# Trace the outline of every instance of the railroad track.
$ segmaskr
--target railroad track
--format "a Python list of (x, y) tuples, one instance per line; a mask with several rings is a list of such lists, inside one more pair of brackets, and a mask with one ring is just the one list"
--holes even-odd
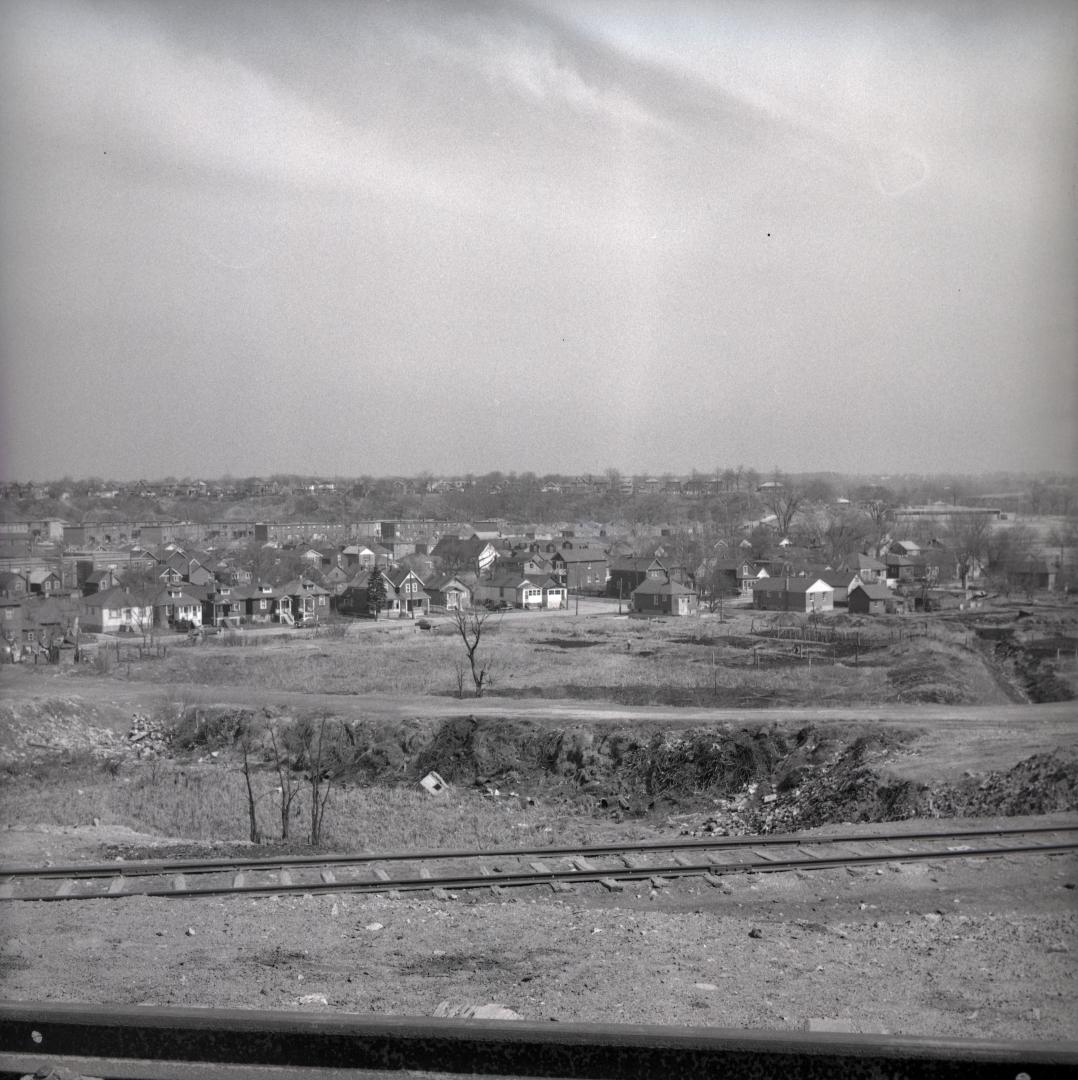
[(657, 888), (677, 878), (698, 876), (711, 885), (721, 885), (726, 875), (969, 858), (1061, 854), (1078, 850), (1078, 825), (1046, 827), (815, 837), (792, 835), (726, 837), (569, 847), (510, 848), (481, 851), (442, 851), (328, 855), (270, 858), (188, 859), (54, 866), (0, 866), (0, 901), (116, 899), (133, 896), (195, 897), (330, 892), (400, 893), (425, 890), (444, 900), (454, 890), (485, 888), (496, 892), (513, 887), (546, 886), (556, 891), (570, 891), (575, 883), (595, 882), (613, 891), (633, 881), (647, 881)]

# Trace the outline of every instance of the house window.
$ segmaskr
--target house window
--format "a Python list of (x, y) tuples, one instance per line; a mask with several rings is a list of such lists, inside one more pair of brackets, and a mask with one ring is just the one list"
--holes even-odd
[(265, 598), (259, 601), (260, 610), (266, 610), (268, 606), (268, 602)]

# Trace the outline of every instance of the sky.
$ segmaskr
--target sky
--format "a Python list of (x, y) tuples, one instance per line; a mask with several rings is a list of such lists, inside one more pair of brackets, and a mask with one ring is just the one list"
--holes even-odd
[(1078, 6), (1068, 0), (732, 0), (461, 2), (450, 0), (4, 0), (0, 15), (0, 471), (6, 479), (314, 474), (685, 472), (745, 464), (762, 470), (872, 472), (1074, 471), (1078, 463)]

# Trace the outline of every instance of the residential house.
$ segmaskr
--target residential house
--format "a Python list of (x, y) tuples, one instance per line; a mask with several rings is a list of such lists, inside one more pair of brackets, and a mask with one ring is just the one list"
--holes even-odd
[(1008, 578), (1017, 587), (1031, 592), (1037, 590), (1055, 590), (1057, 567), (1042, 557), (1031, 556), (1026, 559), (1008, 565), (1006, 569)]
[(103, 592), (115, 588), (121, 584), (120, 579), (112, 568), (103, 569), (90, 571), (82, 581), (82, 588), (84, 595), (91, 595), (98, 592)]
[(457, 576), (442, 574), (436, 576), (425, 582), (426, 591), (429, 597), (431, 609), (443, 609), (448, 612), (469, 607), (471, 603), (471, 588)]
[(0, 598), (19, 600), (27, 595), (29, 591), (29, 584), (27, 578), (22, 574), (9, 571), (0, 573)]
[(153, 623), (155, 627), (179, 630), (187, 630), (202, 626), (203, 607), (201, 599), (184, 590), (182, 586), (173, 585), (164, 587), (151, 595), (150, 602), (153, 613)]
[(551, 575), (570, 592), (582, 592), (602, 595), (605, 591), (608, 573), (608, 563), (606, 553), (600, 548), (577, 547), (569, 549), (561, 549), (551, 553)]
[(230, 627), (234, 628), (242, 625), (246, 614), (244, 593), (242, 589), (224, 584), (220, 584), (204, 593), (201, 601), (203, 610), (202, 625), (221, 628)]
[(835, 607), (845, 607), (848, 602), (849, 590), (862, 583), (860, 578), (856, 572), (851, 570), (832, 570), (828, 569), (819, 573), (818, 577), (833, 589), (833, 602)]
[(768, 578), (757, 582), (753, 590), (753, 604), (756, 609), (814, 613), (834, 610), (834, 589), (818, 576)]
[(628, 598), (637, 587), (650, 577), (666, 581), (668, 576), (662, 564), (652, 556), (635, 556), (608, 558), (608, 578), (606, 584), (606, 594), (611, 597)]
[(390, 559), (388, 551), (380, 545), (373, 543), (356, 543), (345, 546), (341, 553), (341, 564), (344, 569), (354, 572), (358, 570), (364, 570), (369, 571), (377, 566), (384, 567), (388, 566)]
[(877, 615), (886, 613), (888, 605), (892, 598), (892, 592), (884, 585), (873, 582), (856, 584), (849, 591), (847, 605), (850, 614)]
[(428, 614), (430, 609), (430, 598), (422, 580), (414, 570), (406, 569), (399, 569), (383, 575), (388, 583), (386, 611), (394, 611), (401, 617), (416, 617)]
[(669, 616), (686, 616), (696, 614), (698, 610), (697, 600), (694, 590), (676, 581), (649, 577), (634, 589), (630, 597), (630, 614), (640, 616), (656, 617)]
[(334, 608), (336, 599), (343, 592), (352, 579), (353, 575), (348, 573), (342, 566), (335, 565), (321, 574), (321, 582), (331, 595), (330, 605)]
[(82, 597), (79, 608), (80, 626), (86, 631), (104, 633), (143, 633), (153, 626), (153, 607), (145, 598), (137, 596), (120, 587), (114, 587), (105, 591)]
[(296, 626), (309, 625), (317, 622), (329, 613), (329, 591), (306, 578), (298, 578), (281, 585), (280, 591), (290, 599), (292, 617)]
[(922, 552), (922, 546), (910, 540), (895, 540), (889, 546), (889, 554), (911, 557), (912, 558), (917, 556)]
[(479, 578), (473, 591), (473, 603), (489, 606), (503, 606), (531, 610), (542, 608), (544, 603), (543, 581), (535, 581), (516, 573), (497, 573), (491, 576)]
[(62, 582), (60, 577), (54, 570), (39, 568), (29, 572), (28, 579), (30, 593), (48, 597), (54, 594), (58, 594), (62, 589)]
[(439, 560), (444, 573), (458, 573), (462, 571), (473, 571), (481, 575), (490, 569), (498, 556), (497, 548), (489, 540), (479, 539), (464, 539), (454, 536), (441, 536), (430, 553), (431, 557)]
[(910, 584), (924, 576), (920, 572), (921, 563), (913, 557), (901, 554), (888, 552), (884, 558), (886, 569), (886, 584), (892, 587), (902, 584)]
[(727, 559), (715, 559), (709, 573), (706, 563), (701, 567), (698, 576), (703, 573), (705, 581), (709, 576), (715, 591), (721, 590), (724, 595), (734, 595), (744, 600), (751, 600), (755, 583), (770, 576), (767, 569), (743, 558)]
[(542, 584), (543, 607), (549, 610), (567, 609), (568, 605), (568, 589), (553, 577), (547, 577)]
[(552, 566), (549, 558), (544, 554), (524, 549), (516, 549), (504, 555), (500, 555), (494, 566), (499, 573), (513, 573), (532, 578), (545, 578), (551, 574)]
[(867, 584), (881, 582), (886, 578), (886, 565), (878, 559), (866, 553), (858, 552), (847, 560), (851, 569), (855, 570), (861, 582)]
[(21, 630), (22, 620), (23, 599), (18, 599), (6, 597), (0, 597), (0, 635), (7, 641), (15, 640)]
[(294, 621), (291, 612), (291, 598), (281, 590), (267, 583), (258, 583), (236, 591), (237, 597), (242, 599), (246, 621), (254, 625), (276, 623), (292, 625)]

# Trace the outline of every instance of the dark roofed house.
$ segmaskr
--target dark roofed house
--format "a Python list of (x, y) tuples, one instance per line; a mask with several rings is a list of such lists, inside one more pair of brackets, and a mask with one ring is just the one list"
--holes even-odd
[(661, 563), (651, 556), (610, 557), (608, 564), (608, 579), (606, 585), (606, 595), (613, 597), (623, 597), (628, 598), (637, 587), (650, 577), (666, 581), (667, 575)]
[(543, 581), (535, 581), (516, 573), (497, 573), (488, 578), (480, 578), (473, 591), (473, 598), (476, 603), (491, 606), (503, 605), (528, 610), (540, 609), (544, 604)]
[(329, 591), (307, 578), (296, 578), (280, 586), (280, 592), (291, 600), (291, 613), (296, 625), (311, 625), (329, 613)]
[(492, 566), (498, 555), (496, 547), (489, 540), (479, 539), (464, 539), (454, 536), (442, 536), (430, 552), (431, 557), (440, 560), (443, 570), (448, 573), (471, 571), (481, 574)]
[(1008, 576), (1015, 586), (1029, 591), (1040, 590), (1054, 590), (1057, 571), (1055, 566), (1042, 557), (1031, 557), (1008, 565), (1007, 570)]
[(425, 587), (430, 600), (431, 607), (451, 611), (468, 607), (471, 602), (471, 588), (457, 576), (442, 574), (434, 577), (425, 583)]
[(27, 579), (21, 574), (9, 571), (0, 573), (0, 597), (7, 599), (19, 599), (25, 597), (29, 590)]
[(631, 604), (630, 614), (641, 616), (658, 617), (665, 616), (688, 616), (698, 613), (697, 598), (694, 590), (676, 581), (649, 577), (633, 590), (630, 598)]
[(601, 594), (606, 590), (608, 566), (606, 553), (600, 548), (579, 547), (570, 549), (561, 549), (551, 553), (551, 575), (570, 591)]
[(886, 576), (886, 567), (884, 563), (872, 556), (865, 553), (859, 552), (850, 558), (849, 563), (851, 569), (855, 570), (862, 583), (875, 583)]
[(384, 575), (389, 584), (387, 591), (387, 611), (396, 611), (401, 618), (428, 615), (430, 608), (430, 596), (425, 590), (423, 581), (413, 569), (399, 569), (388, 574)]
[(831, 586), (817, 576), (768, 578), (757, 582), (753, 590), (753, 604), (756, 609), (800, 612), (807, 613), (834, 610), (834, 592)]
[(834, 593), (833, 602), (835, 606), (847, 606), (849, 591), (857, 585), (861, 584), (861, 579), (855, 570), (825, 570), (816, 575), (822, 580), (832, 587)]
[(892, 598), (890, 590), (884, 585), (876, 583), (861, 583), (851, 588), (848, 597), (848, 609), (851, 614), (858, 614), (877, 615), (886, 613), (888, 604)]
[(179, 586), (166, 586), (152, 594), (150, 602), (152, 607), (154, 626), (186, 631), (202, 625), (203, 608), (201, 599)]

